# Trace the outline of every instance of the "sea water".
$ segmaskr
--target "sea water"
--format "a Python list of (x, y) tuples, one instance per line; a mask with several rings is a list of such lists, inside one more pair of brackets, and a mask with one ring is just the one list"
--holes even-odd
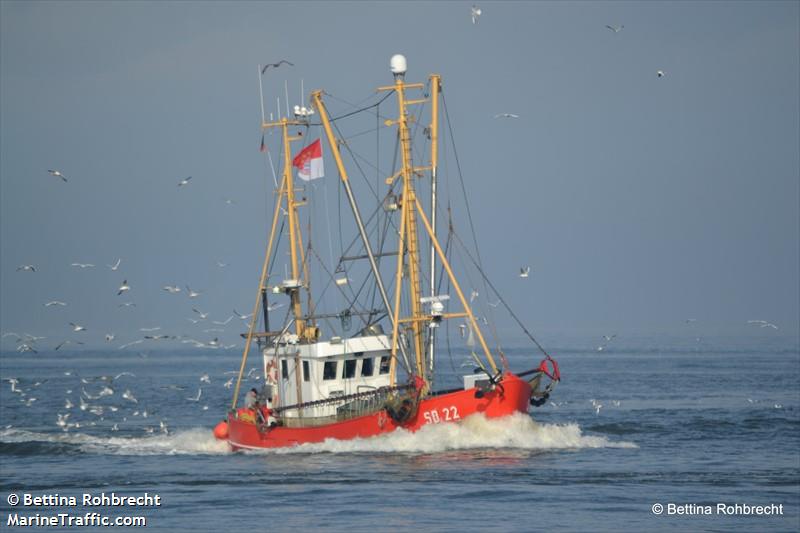
[[(414, 434), (403, 431), (374, 438), (303, 445), (296, 448), (234, 453), (210, 434), (231, 403), (231, 390), (223, 386), (238, 366), (239, 354), (219, 351), (128, 353), (124, 351), (5, 353), (0, 360), (0, 521), (8, 531), (8, 516), (101, 515), (111, 517), (145, 516), (148, 531), (309, 531), (412, 531), (657, 530), (800, 531), (800, 352), (796, 338), (696, 340), (647, 338), (611, 343), (600, 353), (589, 343), (565, 343), (550, 350), (560, 363), (563, 381), (545, 406), (503, 419), (468, 418), (460, 423), (428, 426)], [(82, 506), (83, 497), (109, 498), (159, 496), (159, 506)], [(466, 354), (440, 355), (441, 386), (453, 386), (469, 366), (461, 367)], [(535, 368), (541, 356), (527, 348), (505, 349), (513, 369)], [(55, 505), (10, 505), (10, 495), (32, 498)], [(753, 514), (753, 507), (781, 506), (781, 512)], [(105, 386), (114, 392), (95, 399)], [(201, 375), (209, 374), (211, 384), (200, 382)], [(127, 390), (136, 401), (120, 397)], [(75, 530), (66, 525), (47, 530)], [(191, 401), (202, 386), (200, 401)], [(245, 386), (258, 385), (252, 377)]]

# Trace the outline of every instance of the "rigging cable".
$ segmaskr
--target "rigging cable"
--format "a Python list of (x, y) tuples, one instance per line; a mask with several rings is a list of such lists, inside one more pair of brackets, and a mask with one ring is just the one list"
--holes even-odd
[(465, 253), (479, 271), (484, 280), (492, 290), (509, 313), (523, 331), (535, 344), (544, 355), (549, 357), (550, 355), (533, 336), (528, 330), (506, 302), (505, 300), (491, 282), (488, 277), (472, 256), (457, 233), (452, 232), (456, 239), (461, 245)]

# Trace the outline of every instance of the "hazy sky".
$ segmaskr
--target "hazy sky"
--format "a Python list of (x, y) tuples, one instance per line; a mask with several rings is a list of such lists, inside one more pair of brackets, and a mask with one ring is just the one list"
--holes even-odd
[[(779, 325), (778, 334), (798, 335), (800, 288), (800, 71), (799, 2), (486, 2), (477, 25), (470, 23), (470, 2), (22, 2), (0, 1), (0, 329), (71, 339), (69, 321), (87, 325), (86, 341), (97, 344), (108, 331), (122, 341), (137, 338), (139, 328), (161, 325), (166, 332), (196, 334), (188, 320), (194, 306), (223, 321), (233, 310), (250, 313), (261, 264), (272, 180), (258, 147), (260, 139), (257, 65), (285, 58), (296, 64), (265, 75), (265, 101), (273, 109), (287, 79), (292, 103), (297, 103), (301, 78), (306, 91), (319, 87), (347, 102), (360, 102), (391, 80), (387, 63), (394, 52), (408, 56), (408, 81), (424, 81), (431, 72), (440, 72), (487, 272), (532, 330), (543, 333), (685, 331), (685, 319), (697, 318), (696, 329), (733, 334), (771, 334), (745, 323), (760, 318)], [(522, 286), (516, 272), (523, 263), (533, 265), (532, 277)], [(185, 296), (185, 284), (205, 293), (193, 301)], [(115, 296), (124, 278), (133, 285), (129, 295)], [(520, 120), (494, 120), (494, 113), (519, 113)], [(160, 290), (166, 284), (184, 287), (179, 296)], [(69, 183), (50, 176), (46, 169), (61, 169)], [(37, 273), (15, 271), (22, 264), (36, 264)], [(42, 306), (53, 299), (69, 302), (64, 308)], [(73, 262), (95, 263), (94, 270), (70, 267)], [(228, 328), (223, 337), (230, 342), (242, 328)], [(327, 160), (328, 180), (335, 181), (333, 160)], [(136, 308), (118, 308), (120, 301), (135, 301)], [(176, 183), (189, 175), (191, 183), (179, 189)], [(122, 258), (118, 272), (105, 267)], [(617, 34), (605, 25), (625, 25)]]

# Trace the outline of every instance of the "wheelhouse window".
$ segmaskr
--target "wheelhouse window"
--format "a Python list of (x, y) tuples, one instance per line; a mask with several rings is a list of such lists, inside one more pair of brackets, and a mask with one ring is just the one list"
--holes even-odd
[(281, 374), (283, 379), (288, 379), (288, 364), (286, 360), (281, 360)]
[(303, 379), (306, 383), (310, 381), (310, 371), (309, 362), (307, 361), (303, 361)]
[(338, 361), (328, 361), (324, 363), (323, 376), (323, 380), (332, 380), (336, 379), (337, 367)]
[(346, 379), (350, 379), (355, 377), (357, 360), (353, 359), (349, 359), (351, 360), (346, 360), (344, 365), (342, 377)]
[(362, 360), (361, 377), (371, 377), (374, 372), (374, 360), (371, 358), (366, 358)]
[(389, 356), (382, 356), (380, 360), (380, 364), (379, 373), (381, 375), (389, 373), (390, 368), (389, 361)]

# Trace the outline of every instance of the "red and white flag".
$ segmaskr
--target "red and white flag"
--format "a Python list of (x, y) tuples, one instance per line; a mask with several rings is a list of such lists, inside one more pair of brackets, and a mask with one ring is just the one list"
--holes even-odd
[(293, 166), (298, 168), (298, 177), (303, 180), (308, 181), (324, 177), (324, 172), (321, 143), (319, 138), (297, 154), (293, 160)]

